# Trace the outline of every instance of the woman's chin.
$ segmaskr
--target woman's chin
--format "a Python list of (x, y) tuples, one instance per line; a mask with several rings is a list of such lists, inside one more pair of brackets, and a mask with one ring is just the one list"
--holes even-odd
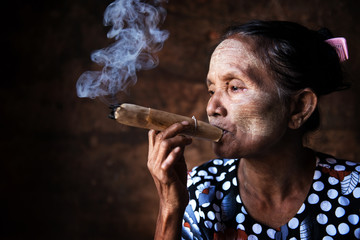
[(234, 153), (230, 150), (229, 145), (225, 145), (223, 142), (219, 142), (217, 143), (213, 143), (213, 150), (216, 156), (220, 158), (237, 158), (237, 154)]

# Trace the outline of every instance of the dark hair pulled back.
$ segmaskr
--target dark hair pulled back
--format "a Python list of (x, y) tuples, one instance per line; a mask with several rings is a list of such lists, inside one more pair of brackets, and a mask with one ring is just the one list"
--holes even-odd
[[(254, 53), (260, 58), (275, 80), (278, 87), (280, 96), (286, 101), (295, 93), (304, 88), (311, 88), (318, 97), (337, 91), (348, 88), (350, 85), (344, 82), (342, 69), (339, 58), (335, 49), (324, 41), (333, 37), (329, 29), (323, 28), (318, 31), (311, 30), (299, 24), (285, 21), (265, 21), (255, 20), (242, 25), (236, 25), (228, 28), (223, 38), (226, 39), (237, 35), (249, 37), (253, 40), (255, 44)], [(303, 127), (305, 132), (314, 130), (318, 128), (320, 121), (318, 107)]]

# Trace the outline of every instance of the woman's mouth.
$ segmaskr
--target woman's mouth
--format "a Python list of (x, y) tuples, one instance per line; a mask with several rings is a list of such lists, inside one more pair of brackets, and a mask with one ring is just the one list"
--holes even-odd
[(220, 125), (212, 124), (212, 125), (217, 127), (221, 129), (222, 131), (222, 136), (220, 140), (218, 141), (221, 142), (224, 137), (230, 133), (231, 133), (231, 132)]

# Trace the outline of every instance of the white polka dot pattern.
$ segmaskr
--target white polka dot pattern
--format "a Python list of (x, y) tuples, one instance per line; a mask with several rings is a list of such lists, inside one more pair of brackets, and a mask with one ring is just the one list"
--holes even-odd
[(243, 223), (245, 219), (245, 215), (243, 213), (239, 213), (236, 217), (237, 224), (238, 223)]
[(323, 225), (327, 223), (328, 221), (328, 217), (324, 214), (320, 213), (322, 214), (318, 214), (316, 219), (318, 223)]
[(344, 208), (340, 207), (337, 207), (335, 213), (336, 217), (339, 218), (343, 217), (345, 215), (345, 211)]
[(357, 163), (348, 161), (346, 161), (345, 164), (349, 166), (356, 166)]
[(318, 180), (321, 176), (321, 172), (319, 170), (315, 170), (314, 177), (313, 178), (314, 180)]
[(328, 163), (333, 165), (337, 163), (336, 159), (332, 158), (326, 158), (326, 160)]
[(319, 196), (317, 194), (313, 193), (308, 197), (308, 202), (311, 204), (317, 204), (319, 201)]
[(268, 237), (271, 239), (275, 239), (275, 237), (276, 231), (273, 229), (268, 229), (267, 232)]
[(242, 205), (241, 210), (245, 215), (247, 215), (247, 212), (244, 206), (243, 207)]
[(349, 199), (345, 198), (347, 197), (341, 196), (338, 198), (338, 203), (339, 201), (340, 205), (344, 206), (348, 206), (350, 203)]
[(218, 232), (222, 230), (222, 227), (220, 222), (217, 222), (215, 225), (215, 231), (219, 231)]
[(341, 223), (338, 227), (338, 230), (341, 235), (344, 235), (348, 233), (350, 229), (349, 230), (349, 226), (345, 223)]
[(329, 179), (328, 180), (331, 185), (335, 185), (339, 183), (339, 180), (337, 178), (333, 177), (329, 177)]
[(345, 166), (341, 165), (338, 165), (334, 166), (334, 169), (337, 171), (344, 171), (346, 169)]
[(332, 224), (331, 224), (327, 226), (326, 229), (327, 235), (328, 233), (331, 237), (332, 236), (336, 235), (336, 229), (334, 225)]
[(358, 198), (356, 199), (360, 198), (360, 187), (356, 187), (358, 188), (355, 188), (353, 192), (354, 198)]
[(210, 220), (214, 220), (215, 218), (215, 213), (211, 211), (210, 210), (207, 214), (207, 216)]
[(351, 224), (356, 225), (359, 223), (359, 216), (355, 214), (352, 214), (348, 216), (348, 220)]
[(217, 168), (215, 167), (210, 167), (208, 170), (210, 173), (215, 174), (217, 173)]
[(313, 188), (317, 191), (322, 191), (324, 188), (324, 184), (320, 181), (315, 181), (317, 182), (313, 183)]
[(213, 164), (215, 165), (219, 165), (218, 166), (223, 164), (223, 160), (218, 159), (214, 159), (216, 160), (213, 160)]
[(357, 228), (354, 232), (355, 237), (356, 239), (360, 239), (360, 228)]
[[(239, 194), (239, 186), (236, 169), (240, 160), (234, 159), (216, 159), (194, 169), (189, 174), (188, 186), (190, 197), (189, 205), (184, 215), (182, 240), (201, 239), (224, 238), (224, 234), (228, 233), (228, 228), (237, 233), (231, 233), (246, 239), (275, 239), (284, 238), (294, 240), (300, 236), (304, 239), (314, 239), (313, 233), (322, 237), (317, 239), (360, 239), (359, 217), (360, 193), (359, 175), (360, 165), (352, 162), (339, 160), (319, 153), (317, 160), (317, 166), (314, 172), (311, 188), (305, 201), (299, 208), (295, 216), (286, 224), (279, 229), (274, 229), (256, 221), (248, 214)], [(316, 233), (312, 230), (316, 228)]]
[(243, 230), (244, 232), (245, 228), (244, 225), (240, 224), (238, 224), (237, 229)]
[(205, 226), (210, 229), (211, 229), (213, 224), (212, 223), (211, 221), (206, 220), (205, 222)]
[(295, 218), (293, 218), (289, 221), (288, 226), (292, 229), (296, 229), (299, 225), (299, 220), (298, 219), (294, 217)]
[(228, 181), (224, 183), (222, 188), (224, 188), (222, 189), (226, 191), (231, 187), (231, 183)]
[(262, 229), (261, 225), (256, 223), (256, 224), (253, 225), (252, 229), (254, 233), (259, 234), (261, 233)]
[(328, 212), (330, 210), (332, 206), (330, 202), (325, 200), (326, 201), (321, 202), (320, 207), (323, 211)]
[(331, 199), (335, 199), (338, 195), (338, 192), (334, 189), (330, 189), (327, 193), (329, 198)]
[(258, 240), (258, 237), (254, 235), (249, 235), (248, 238), (248, 240)]
[(298, 211), (297, 214), (301, 214), (305, 209), (305, 205), (304, 202)]

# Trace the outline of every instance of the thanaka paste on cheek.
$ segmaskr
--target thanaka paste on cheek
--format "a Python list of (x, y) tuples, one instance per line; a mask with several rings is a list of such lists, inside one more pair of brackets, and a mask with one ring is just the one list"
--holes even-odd
[(280, 103), (271, 99), (270, 94), (264, 92), (260, 92), (260, 93), (250, 98), (249, 101), (239, 103), (235, 102), (231, 103), (230, 107), (232, 122), (237, 126), (237, 130), (252, 136), (270, 136), (275, 131), (276, 131), (280, 121), (281, 121), (282, 111)]

